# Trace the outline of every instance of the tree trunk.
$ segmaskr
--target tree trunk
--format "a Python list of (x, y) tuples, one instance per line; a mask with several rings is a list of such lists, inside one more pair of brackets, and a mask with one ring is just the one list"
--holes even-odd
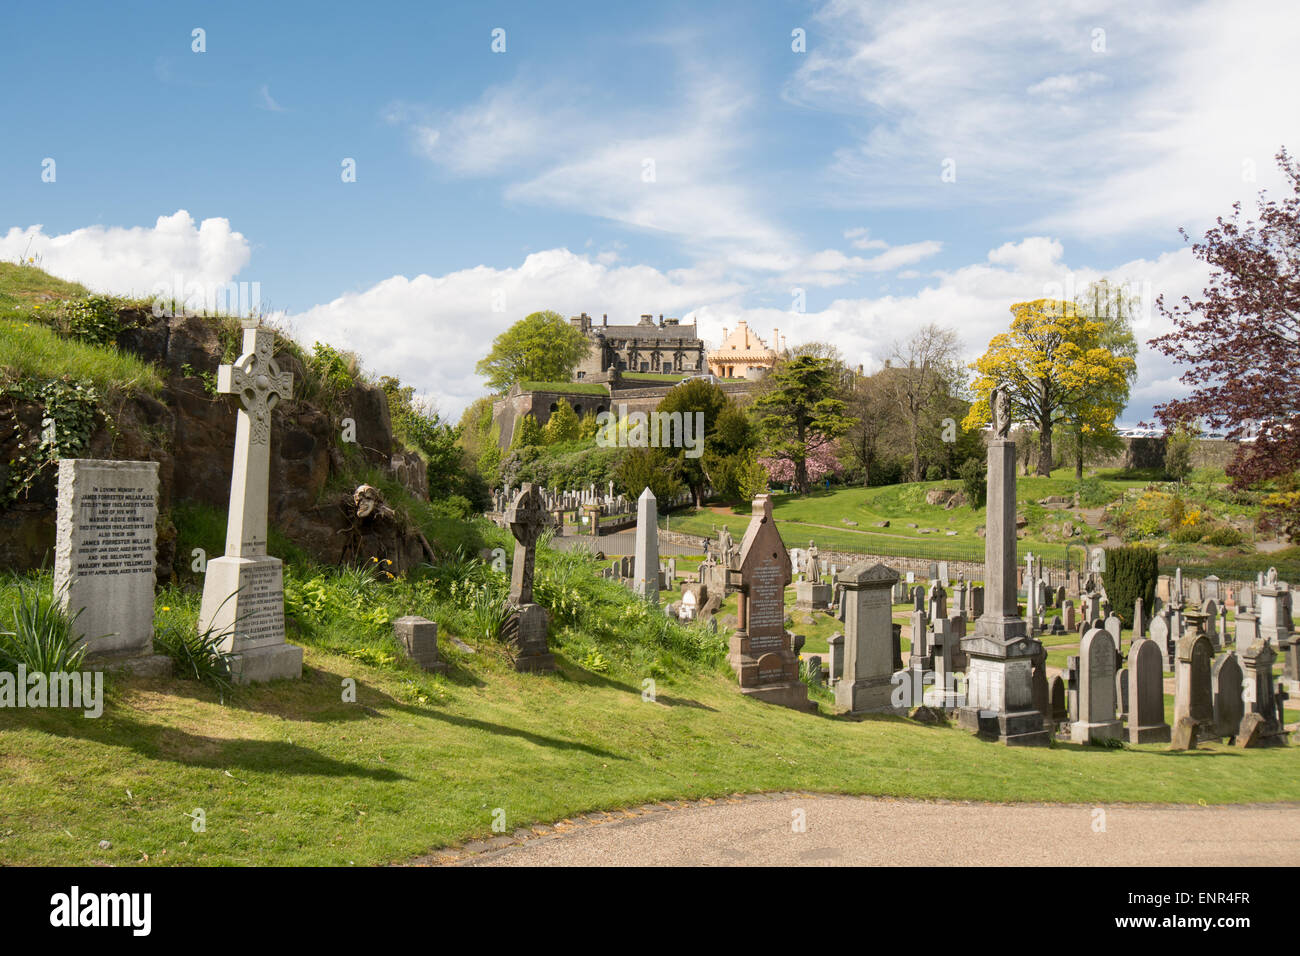
[(1076, 481), (1082, 481), (1083, 477), (1084, 457), (1084, 452), (1082, 434), (1077, 435), (1076, 451), (1075, 474)]
[(1052, 440), (1052, 426), (1050, 420), (1045, 419), (1040, 424), (1039, 458), (1037, 468), (1037, 475), (1045, 477), (1050, 477), (1053, 459)]

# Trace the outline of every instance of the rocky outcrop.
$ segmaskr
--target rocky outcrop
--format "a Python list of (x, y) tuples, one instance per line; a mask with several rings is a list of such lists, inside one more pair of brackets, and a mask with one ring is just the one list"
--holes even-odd
[[(296, 399), (278, 404), (273, 412), (268, 523), (317, 559), (331, 563), (372, 557), (393, 561), (395, 570), (403, 570), (427, 558), (418, 533), (397, 515), (358, 520), (352, 496), (355, 485), (331, 492), (357, 463), (374, 467), (397, 479), (411, 493), (427, 498), (427, 473), (423, 460), (394, 441), (387, 400), (381, 389), (360, 382), (328, 404), (306, 392), (303, 364), (287, 349), (276, 356), (281, 366), (294, 374)], [(136, 395), (111, 401), (85, 455), (92, 458), (159, 461), (160, 467), (160, 512), (166, 514), (176, 503), (195, 502), (225, 511), (229, 498), (237, 404), (234, 397), (213, 393), (217, 367), (228, 358), (238, 339), (212, 319), (192, 316), (158, 317), (144, 311), (123, 313), (125, 327), (118, 338), (118, 346), (162, 367), (166, 385), (161, 396)], [(0, 510), (0, 568), (27, 569), (47, 564), (54, 545), (55, 478), (47, 473), (18, 503)], [(0, 428), (0, 461), (10, 461), (21, 437), (40, 431), (40, 409), (29, 403), (0, 411), (16, 428)], [(159, 571), (169, 577), (177, 549), (188, 551), (165, 521), (160, 529)], [(356, 444), (344, 444), (344, 419), (351, 419)]]

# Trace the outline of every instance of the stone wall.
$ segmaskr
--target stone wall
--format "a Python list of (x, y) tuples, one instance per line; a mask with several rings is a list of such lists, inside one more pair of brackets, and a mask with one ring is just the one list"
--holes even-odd
[[(1124, 438), (1124, 451), (1091, 463), (1089, 467), (1144, 469), (1163, 469), (1165, 460), (1166, 440), (1163, 436), (1144, 438)], [(1238, 447), (1238, 442), (1217, 439), (1198, 439), (1192, 444), (1191, 467), (1225, 468), (1234, 456)]]
[[(378, 388), (359, 382), (329, 410), (304, 397), (277, 404), (273, 412), (268, 524), (320, 560), (337, 563), (361, 554), (391, 559), (403, 569), (425, 558), (415, 531), (386, 518), (357, 524), (351, 505), (351, 488), (330, 495), (326, 490), (331, 477), (351, 472), (353, 463), (376, 467), (397, 479), (411, 491), (427, 498), (427, 475), (423, 461), (394, 441), (386, 396)], [(159, 461), (159, 511), (164, 517), (175, 504), (192, 501), (225, 512), (228, 505), (237, 413), (235, 397), (209, 394), (203, 376), (215, 374), (226, 346), (215, 321), (195, 316), (156, 317), (144, 310), (122, 315), (126, 327), (118, 337), (118, 346), (160, 366), (166, 383), (159, 398), (143, 395), (122, 399), (105, 413), (112, 420), (101, 422), (82, 458)], [(0, 569), (26, 570), (47, 564), (54, 545), (56, 474), (51, 468), (22, 501), (0, 511)], [(12, 411), (13, 429), (0, 428), (0, 461), (10, 461), (22, 436), (40, 428), (40, 409), (28, 404)], [(177, 549), (188, 555), (189, 543), (175, 541), (175, 529), (164, 519), (159, 534), (159, 574), (170, 578)], [(295, 393), (300, 395), (305, 372), (294, 354), (282, 350), (276, 361), (294, 375)], [(349, 462), (341, 440), (343, 417), (355, 420), (356, 444)]]

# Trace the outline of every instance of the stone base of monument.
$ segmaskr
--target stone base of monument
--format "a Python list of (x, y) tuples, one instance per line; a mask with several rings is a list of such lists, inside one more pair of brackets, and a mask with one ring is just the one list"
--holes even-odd
[(170, 677), (174, 670), (174, 661), (166, 655), (136, 652), (127, 653), (87, 654), (84, 660), (83, 669), (94, 671), (98, 670), (120, 672), (142, 677)]
[(1118, 720), (1092, 722), (1076, 721), (1070, 725), (1070, 740), (1075, 743), (1088, 743), (1108, 739), (1122, 740), (1125, 736), (1122, 721)]
[(239, 684), (301, 678), (303, 653), (301, 648), (285, 643), (282, 562), (274, 557), (259, 555), (254, 557), (224, 556), (207, 562), (198, 626), (199, 634), (222, 635), (221, 648), (229, 654), (232, 680)]
[(514, 641), (517, 651), (514, 658), (514, 666), (517, 671), (526, 672), (548, 672), (556, 669), (554, 657), (549, 651), (547, 643), (548, 615), (545, 609), (534, 603), (516, 605), (515, 610), (516, 630)]
[(1129, 726), (1128, 733), (1128, 741), (1132, 744), (1167, 743), (1171, 741), (1171, 729), (1169, 725), (1163, 724), (1144, 726)]
[(794, 653), (784, 648), (764, 652), (755, 657), (751, 650), (749, 637), (743, 632), (735, 632), (732, 638), (729, 662), (737, 675), (741, 693), (762, 701), (804, 711), (816, 711), (816, 702), (808, 699), (808, 687), (799, 677), (799, 662)]
[(835, 698), (837, 710), (851, 714), (880, 713), (905, 713), (907, 707), (895, 707), (892, 699), (896, 685), (891, 676), (872, 679), (854, 680), (840, 679), (835, 685)]
[(796, 609), (805, 611), (824, 610), (830, 605), (832, 597), (832, 586), (828, 583), (815, 583), (807, 581), (798, 581), (796, 585)]
[(285, 679), (300, 679), (302, 675), (303, 649), (288, 643), (264, 646), (233, 654), (229, 658), (232, 683), (243, 685)]
[(1033, 705), (1033, 662), (1042, 652), (1042, 644), (1027, 636), (1025, 622), (1015, 617), (996, 618), (986, 615), (977, 622), (975, 634), (963, 640), (960, 646), (969, 656), (966, 685), (967, 705), (958, 710), (958, 726), (976, 733), (982, 738), (1013, 746), (1045, 746), (1050, 744), (1051, 734), (1046, 728), (1043, 713)]

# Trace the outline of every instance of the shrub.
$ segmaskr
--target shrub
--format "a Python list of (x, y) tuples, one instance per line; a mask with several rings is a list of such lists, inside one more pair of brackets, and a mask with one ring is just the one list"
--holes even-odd
[(67, 616), (53, 597), (45, 597), (34, 587), (18, 582), (17, 587), (17, 601), (10, 620), (11, 631), (0, 631), (0, 665), (12, 671), (22, 664), (29, 672), (52, 673), (78, 671), (86, 654), (86, 645), (80, 642), (74, 628), (77, 615)]
[(968, 503), (973, 509), (977, 509), (985, 505), (987, 491), (986, 462), (978, 458), (969, 458), (961, 465), (959, 473)]
[(1158, 556), (1155, 549), (1143, 546), (1125, 546), (1106, 549), (1106, 570), (1103, 575), (1103, 583), (1114, 613), (1119, 616), (1125, 627), (1132, 628), (1135, 602), (1140, 597), (1147, 614), (1154, 606), (1155, 588), (1158, 575)]
[(224, 696), (231, 691), (230, 672), (230, 656), (220, 648), (227, 632), (216, 633), (211, 626), (202, 632), (183, 624), (169, 624), (154, 636), (154, 648), (173, 659), (178, 677), (198, 681), (212, 687)]
[(1239, 530), (1230, 526), (1224, 525), (1214, 528), (1201, 538), (1202, 543), (1222, 547), (1230, 547), (1242, 544), (1243, 536)]
[(1112, 493), (1101, 479), (1094, 476), (1090, 476), (1075, 483), (1074, 490), (1080, 507), (1098, 507), (1106, 504), (1112, 499)]
[(65, 303), (66, 329), (69, 336), (93, 345), (106, 345), (114, 343), (122, 328), (118, 315), (119, 302), (112, 297), (103, 295), (91, 295)]
[(925, 481), (935, 481), (942, 480), (944, 476), (942, 467), (936, 463), (928, 466), (925, 472)]

